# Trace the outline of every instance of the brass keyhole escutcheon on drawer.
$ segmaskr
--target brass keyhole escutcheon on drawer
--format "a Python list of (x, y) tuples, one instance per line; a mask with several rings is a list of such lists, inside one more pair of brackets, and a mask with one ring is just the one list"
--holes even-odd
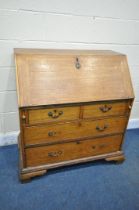
[(105, 104), (105, 105), (100, 107), (99, 109), (103, 112), (105, 112), (103, 113), (107, 112), (112, 109), (112, 106), (109, 106)]
[(50, 152), (48, 153), (48, 157), (57, 157), (61, 155), (62, 153), (62, 151), (58, 151), (54, 152)]
[(48, 133), (49, 134), (47, 135), (51, 137), (56, 135), (56, 132), (54, 131), (49, 131)]
[(96, 130), (101, 131), (103, 131), (107, 129), (108, 127), (108, 125), (104, 125), (103, 127), (97, 126), (96, 125)]
[(50, 112), (48, 112), (48, 116), (55, 119), (56, 118), (57, 118), (63, 114), (63, 111), (60, 111), (54, 110)]
[(76, 143), (77, 144), (81, 144), (81, 141), (77, 140)]

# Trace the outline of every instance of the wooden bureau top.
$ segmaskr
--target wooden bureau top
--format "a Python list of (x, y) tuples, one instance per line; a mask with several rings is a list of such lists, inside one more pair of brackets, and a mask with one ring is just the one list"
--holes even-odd
[(61, 50), (27, 49), (15, 49), (16, 67), (17, 79), (17, 83), (18, 101), (19, 107), (25, 107), (47, 105), (63, 104), (72, 103), (87, 102), (122, 99), (134, 98), (134, 95), (131, 82), (126, 56), (112, 51), (74, 50)]
[(57, 55), (61, 54), (76, 55), (123, 55), (120, 53), (109, 50), (79, 50), (67, 49), (69, 50), (65, 49), (61, 50), (62, 49), (36, 49), (20, 48), (15, 48), (14, 50), (15, 54), (59, 54)]

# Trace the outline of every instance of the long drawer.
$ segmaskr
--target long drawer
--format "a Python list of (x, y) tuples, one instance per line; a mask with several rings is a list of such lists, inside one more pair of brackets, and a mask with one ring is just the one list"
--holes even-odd
[(95, 120), (85, 120), (67, 123), (62, 123), (50, 125), (44, 125), (28, 127), (24, 127), (24, 141), (26, 145), (34, 144), (47, 143), (63, 140), (67, 141), (68, 139), (72, 139), (97, 136), (101, 136), (107, 134), (120, 133), (124, 132), (124, 130), (126, 126), (127, 121), (127, 117), (114, 117), (112, 118), (103, 119)]
[(87, 140), (71, 142), (62, 144), (58, 144), (47, 146), (28, 148), (25, 150), (26, 158), (26, 163), (27, 167), (42, 165), (47, 164), (57, 163), (62, 161), (66, 161), (76, 159), (98, 155), (103, 154), (114, 152), (120, 150), (120, 148), (122, 140), (122, 135), (116, 135), (107, 137), (100, 138)]

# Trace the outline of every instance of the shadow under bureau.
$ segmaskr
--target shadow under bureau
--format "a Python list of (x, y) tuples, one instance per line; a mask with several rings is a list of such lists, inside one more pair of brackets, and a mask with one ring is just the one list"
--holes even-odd
[(119, 162), (124, 160), (124, 155), (122, 151), (122, 145), (133, 102), (134, 96), (126, 56), (112, 51), (73, 50), (54, 50), (32, 49), (15, 49), (17, 85), (18, 99), (20, 121), (19, 150), (20, 152), (20, 177), (21, 181), (25, 181), (35, 176), (41, 175), (46, 173), (48, 169), (84, 162), (100, 159), (104, 159), (108, 161), (114, 160)]

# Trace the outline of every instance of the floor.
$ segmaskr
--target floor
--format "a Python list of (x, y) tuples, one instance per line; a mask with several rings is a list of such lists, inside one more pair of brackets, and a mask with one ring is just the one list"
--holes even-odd
[(133, 130), (128, 130), (126, 134), (125, 143), (123, 149), (126, 156), (126, 161), (122, 164), (109, 163), (104, 161), (97, 161), (90, 163), (68, 167), (49, 171), (47, 175), (33, 179), (32, 182), (25, 184), (21, 184), (18, 179), (18, 152), (17, 145), (14, 145), (0, 148), (0, 210), (139, 210), (139, 129), (135, 129)]

